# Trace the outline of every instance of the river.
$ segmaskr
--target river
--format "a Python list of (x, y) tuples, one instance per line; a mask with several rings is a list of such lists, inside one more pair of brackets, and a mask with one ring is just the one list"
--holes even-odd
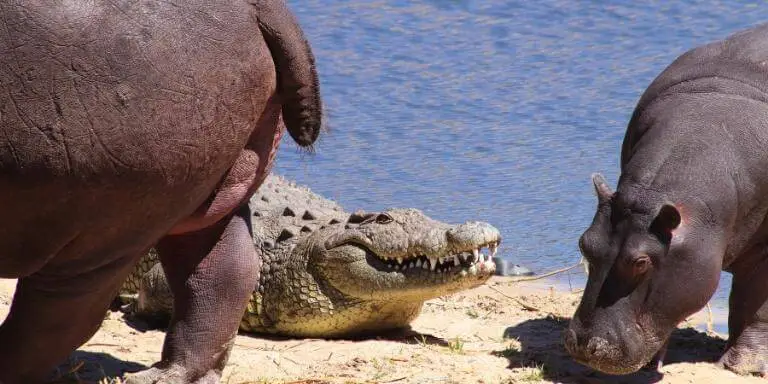
[[(596, 204), (589, 174), (601, 171), (614, 187), (618, 176), (620, 146), (630, 114), (641, 93), (659, 72), (685, 50), (761, 22), (766, 14), (759, 2), (731, 1), (504, 1), (496, 0), (368, 1), (309, 0), (289, 3), (301, 22), (316, 55), (328, 127), (311, 154), (300, 151), (287, 135), (280, 150), (275, 170), (352, 209), (376, 210), (391, 207), (417, 207), (436, 219), (455, 223), (474, 218), (492, 223), (502, 231), (503, 239), (499, 254), (540, 273), (576, 263), (580, 257), (576, 241), (592, 220)], [(726, 313), (730, 275), (724, 273), (713, 303), (716, 313)], [(584, 274), (576, 272), (558, 277), (560, 284), (576, 288), (584, 285)], [(722, 316), (718, 316), (717, 330), (728, 330)]]

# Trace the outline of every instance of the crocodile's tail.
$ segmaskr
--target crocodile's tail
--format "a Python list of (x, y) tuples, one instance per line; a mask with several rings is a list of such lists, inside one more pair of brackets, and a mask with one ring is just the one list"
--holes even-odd
[(284, 0), (251, 0), (250, 3), (255, 7), (259, 27), (273, 58), (277, 73), (278, 91), (282, 104), (282, 117), (289, 133), (296, 143), (303, 147), (311, 146), (319, 136), (322, 120), (322, 108), (319, 90), (319, 83), (312, 51), (295, 16), (288, 8)]

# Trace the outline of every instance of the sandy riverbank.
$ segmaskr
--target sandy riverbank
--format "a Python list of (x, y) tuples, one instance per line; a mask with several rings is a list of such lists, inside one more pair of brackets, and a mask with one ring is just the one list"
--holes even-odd
[[(554, 382), (581, 383), (617, 382), (624, 383), (766, 383), (763, 379), (736, 376), (709, 363), (717, 358), (724, 344), (722, 339), (691, 328), (682, 328), (676, 332), (667, 355), (668, 364), (658, 373), (644, 372), (624, 377), (611, 377), (595, 373), (570, 360), (560, 344), (561, 332), (579, 299), (579, 294), (553, 290), (545, 280), (526, 283), (513, 283), (508, 278), (493, 278), (487, 285), (452, 296), (429, 301), (410, 331), (363, 340), (316, 340), (267, 338), (239, 335), (225, 374), (224, 383), (482, 383)], [(119, 313), (110, 313), (97, 334), (60, 367), (63, 376), (59, 382), (68, 383), (116, 382), (123, 372), (147, 367), (159, 358), (163, 336), (163, 331), (142, 331), (130, 327)], [(6, 316), (14, 286), (12, 280), (0, 280), (0, 320)], [(701, 327), (702, 315), (687, 324)]]

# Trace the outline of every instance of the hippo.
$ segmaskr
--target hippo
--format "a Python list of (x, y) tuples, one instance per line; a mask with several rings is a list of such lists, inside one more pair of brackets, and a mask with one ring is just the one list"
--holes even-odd
[(661, 364), (667, 340), (680, 321), (704, 307), (718, 286), (721, 270), (733, 274), (729, 305), (729, 339), (719, 365), (739, 373), (767, 374), (768, 366), (768, 260), (768, 155), (764, 147), (768, 142), (768, 23), (733, 34), (722, 41), (710, 43), (683, 53), (655, 78), (638, 102), (628, 124), (621, 149), (619, 178), (615, 193), (599, 173), (592, 178), (597, 197), (597, 210), (592, 222), (579, 239), (579, 247), (590, 268), (585, 291), (564, 336), (564, 347), (577, 361), (608, 374), (625, 374)]
[(217, 2), (203, 1), (29, 1), (0, 4), (3, 27), (0, 33), (0, 204), (3, 212), (0, 230), (0, 278), (19, 278), (9, 315), (0, 327), (0, 383), (36, 383), (47, 379), (52, 369), (94, 334), (117, 291), (140, 257), (155, 246), (174, 295), (174, 311), (158, 364), (126, 378), (128, 383), (218, 383), (249, 296), (258, 280), (260, 260), (252, 241), (248, 200), (269, 172), (284, 129), (300, 147), (310, 151), (322, 128), (322, 109), (314, 56), (299, 24), (283, 1), (241, 0)]

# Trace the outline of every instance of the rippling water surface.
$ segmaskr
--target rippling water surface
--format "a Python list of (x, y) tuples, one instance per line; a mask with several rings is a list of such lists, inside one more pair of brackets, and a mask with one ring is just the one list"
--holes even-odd
[[(289, 3), (304, 27), (317, 59), (330, 132), (322, 137), (313, 156), (300, 153), (286, 135), (275, 170), (341, 203), (347, 209), (375, 210), (390, 207), (418, 207), (433, 217), (450, 223), (479, 218), (500, 228), (504, 237), (500, 253), (540, 273), (578, 262), (577, 239), (591, 221), (596, 203), (589, 175), (599, 170), (615, 185), (618, 174), (619, 149), (630, 114), (642, 91), (665, 66), (687, 49), (761, 22), (766, 15), (757, 2), (723, 1), (509, 1), (495, 0), (369, 1), (308, 0)], [(724, 274), (715, 307), (724, 310), (731, 276)], [(578, 287), (584, 284), (584, 275), (561, 275), (561, 283)]]

